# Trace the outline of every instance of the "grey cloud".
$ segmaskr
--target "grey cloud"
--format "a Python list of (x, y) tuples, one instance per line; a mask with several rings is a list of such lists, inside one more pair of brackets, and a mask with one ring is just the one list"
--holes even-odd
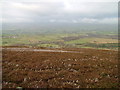
[[(92, 23), (109, 23), (109, 21), (115, 23), (115, 21), (117, 17), (117, 2), (97, 2), (81, 2), (70, 0), (63, 0), (59, 1), (52, 0), (52, 2), (50, 2), (47, 0), (43, 1), (39, 0), (42, 2), (13, 2), (7, 1), (9, 2), (3, 2), (3, 14), (2, 12), (3, 18), (3, 22), (11, 22), (9, 23), (16, 22), (62, 22), (67, 23), (71, 22), (76, 23), (85, 23), (88, 21)], [(26, 0), (22, 0), (24, 1)]]

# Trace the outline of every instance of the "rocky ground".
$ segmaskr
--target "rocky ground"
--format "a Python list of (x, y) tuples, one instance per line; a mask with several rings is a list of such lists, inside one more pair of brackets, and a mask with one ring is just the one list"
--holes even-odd
[(4, 49), (3, 51), (2, 58), (2, 67), (3, 71), (2, 73), (3, 77), (2, 80), (3, 88), (118, 88), (118, 55), (117, 51), (107, 50), (87, 49), (77, 49), (73, 48), (71, 49), (64, 49), (64, 50), (81, 52), (80, 53), (68, 52), (45, 52), (39, 51), (41, 52), (29, 51), (20, 51), (8, 50)]

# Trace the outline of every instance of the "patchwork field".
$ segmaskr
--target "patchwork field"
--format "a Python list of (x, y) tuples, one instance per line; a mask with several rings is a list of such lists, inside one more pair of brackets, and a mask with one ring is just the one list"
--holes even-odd
[(20, 47), (18, 47), (22, 49), (18, 49), (12, 50), (15, 48), (19, 48), (17, 47), (10, 47), (7, 49), (8, 47), (4, 47), (2, 54), (3, 53), (2, 59), (3, 58), (2, 62), (3, 72), (3, 80), (2, 85), (3, 83), (3, 88), (117, 88), (119, 87), (118, 76), (118, 52), (113, 50), (100, 50), (96, 49), (70, 48), (62, 48), (58, 50), (66, 51), (73, 51), (71, 52), (56, 52), (58, 49), (50, 49), (55, 51), (35, 51), (35, 49), (39, 50), (43, 50), (48, 48), (41, 49), (43, 48), (28, 48), (28, 50), (24, 50)]
[(82, 31), (84, 32), (72, 33), (53, 33), (49, 34), (51, 33), (45, 34), (36, 33), (30, 34), (32, 33), (24, 34), (6, 34), (4, 33), (2, 37), (3, 37), (2, 45), (5, 46), (22, 46), (39, 47), (56, 48), (89, 48), (106, 49), (112, 49), (117, 50), (118, 48), (118, 37), (117, 33), (101, 31), (102, 32), (96, 31), (92, 31), (88, 33), (87, 31)]

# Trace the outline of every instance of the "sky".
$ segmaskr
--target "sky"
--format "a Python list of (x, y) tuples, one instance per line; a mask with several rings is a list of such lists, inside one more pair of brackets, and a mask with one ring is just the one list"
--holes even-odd
[(0, 4), (1, 4), (2, 8), (2, 12), (0, 12), (1, 18), (0, 16), (0, 21), (2, 21), (4, 23), (44, 23), (42, 22), (47, 23), (80, 23), (87, 24), (85, 23), (100, 24), (117, 24), (118, 22), (118, 1), (120, 0), (33, 0), (2, 0)]

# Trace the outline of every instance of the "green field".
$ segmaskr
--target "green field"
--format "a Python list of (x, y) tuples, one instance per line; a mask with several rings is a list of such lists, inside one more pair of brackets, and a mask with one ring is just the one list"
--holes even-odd
[(65, 48), (69, 47), (70, 49), (70, 47), (79, 48), (94, 48), (111, 49), (118, 49), (118, 39), (117, 34), (116, 32), (102, 31), (103, 32), (99, 31), (90, 31), (92, 32), (84, 31), (85, 32), (81, 31), (83, 32), (71, 33), (55, 33), (39, 34), (41, 33), (34, 34), (36, 33), (18, 34), (19, 33), (15, 34), (3, 33), (2, 36), (2, 46), (23, 46), (40, 47), (57, 48), (62, 48), (66, 47)]

